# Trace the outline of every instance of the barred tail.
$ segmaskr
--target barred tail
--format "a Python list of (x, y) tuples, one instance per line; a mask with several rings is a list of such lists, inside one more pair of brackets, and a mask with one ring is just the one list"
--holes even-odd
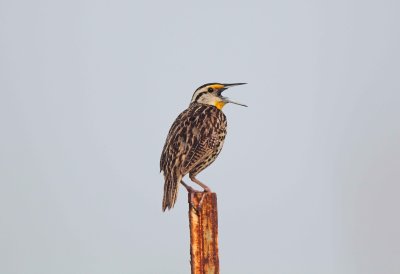
[(164, 190), (163, 201), (162, 205), (162, 209), (164, 212), (167, 208), (170, 209), (173, 207), (176, 201), (179, 187), (179, 184), (183, 177), (179, 175), (172, 172), (172, 174), (165, 174), (164, 179), (165, 179)]

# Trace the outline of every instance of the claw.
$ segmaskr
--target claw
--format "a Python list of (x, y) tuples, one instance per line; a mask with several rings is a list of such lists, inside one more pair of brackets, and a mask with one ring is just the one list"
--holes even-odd
[(196, 207), (195, 207), (193, 202), (194, 198), (194, 192), (190, 191), (189, 193), (190, 195), (188, 197), (188, 202), (193, 209), (196, 210)]
[(202, 196), (197, 207), (197, 211), (200, 212), (202, 208), (202, 204), (204, 200), (204, 199), (208, 192), (211, 192), (208, 188), (204, 190), (202, 194)]
[[(189, 194), (188, 197), (188, 202), (193, 209), (196, 213), (198, 216), (200, 213), (202, 208), (202, 204), (204, 199), (208, 192), (211, 192), (211, 189), (205, 185), (203, 184), (200, 185), (205, 189), (203, 191), (199, 191), (194, 189), (188, 185), (181, 181), (182, 185), (185, 187)], [(199, 202), (197, 207), (195, 207), (194, 202), (193, 204), (194, 198), (194, 194), (196, 193), (202, 193), (202, 195)]]

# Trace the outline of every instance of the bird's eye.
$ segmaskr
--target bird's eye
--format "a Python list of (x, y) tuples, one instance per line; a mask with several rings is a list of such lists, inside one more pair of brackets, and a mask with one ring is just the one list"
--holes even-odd
[(209, 87), (211, 88), (208, 88), (208, 92), (213, 92), (213, 88)]

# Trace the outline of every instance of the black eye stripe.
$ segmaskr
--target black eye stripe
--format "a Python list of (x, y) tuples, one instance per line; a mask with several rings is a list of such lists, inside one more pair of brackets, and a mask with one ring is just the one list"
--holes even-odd
[(209, 93), (206, 91), (204, 91), (200, 93), (195, 97), (194, 102), (198, 102), (196, 101), (204, 94)]

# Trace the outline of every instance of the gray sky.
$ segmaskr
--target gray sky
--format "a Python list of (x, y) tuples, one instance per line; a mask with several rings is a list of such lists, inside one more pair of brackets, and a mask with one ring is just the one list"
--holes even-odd
[(248, 104), (249, 108), (227, 105), (224, 110), (228, 118), (228, 136), (219, 159), (198, 177), (218, 193), (221, 273), (328, 274), (400, 274), (400, 222), (399, 218), (400, 136), (400, 32), (399, 1), (322, 1), (204, 2), (193, 4), (186, 2), (162, 2), (112, 1), (0, 1), (0, 273), (19, 274), (131, 273), (168, 274), (189, 273), (189, 237), (186, 192), (181, 189), (175, 209), (163, 214), (161, 210), (163, 179), (159, 171), (159, 158), (168, 129), (177, 115), (186, 108), (195, 89), (206, 82), (249, 82), (226, 93), (233, 99)]

